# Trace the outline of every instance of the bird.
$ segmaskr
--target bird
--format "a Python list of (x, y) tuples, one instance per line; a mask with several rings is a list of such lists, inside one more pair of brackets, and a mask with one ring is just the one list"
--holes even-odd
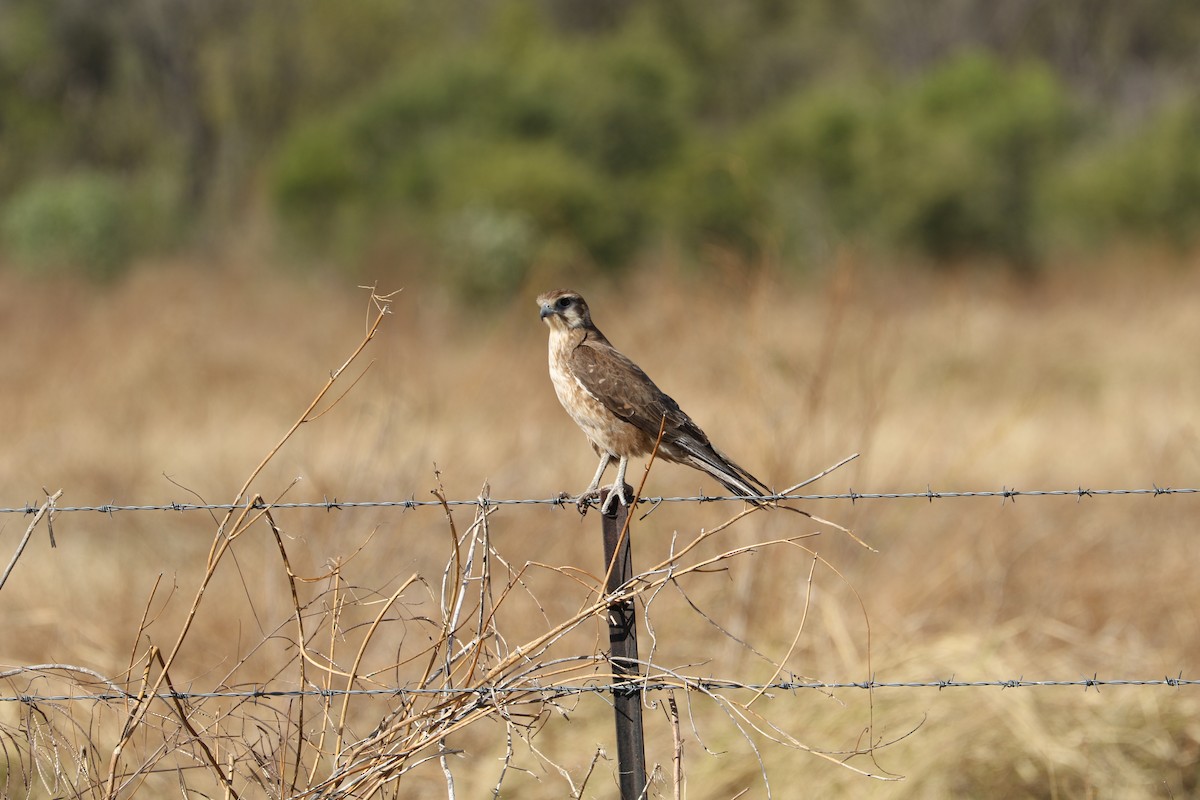
[(739, 497), (759, 506), (771, 505), (766, 498), (774, 494), (768, 486), (715, 447), (701, 428), (629, 358), (617, 350), (592, 321), (590, 310), (582, 295), (574, 291), (560, 288), (537, 296), (541, 319), (549, 328), (549, 372), (559, 402), (587, 437), (600, 459), (596, 474), (587, 489), (576, 500), (582, 513), (596, 496), (603, 474), (614, 459), (618, 462), (616, 478), (600, 511), (609, 513), (614, 496), (622, 506), (627, 503), (623, 489), (629, 459), (650, 454), (658, 443), (657, 457), (702, 471)]

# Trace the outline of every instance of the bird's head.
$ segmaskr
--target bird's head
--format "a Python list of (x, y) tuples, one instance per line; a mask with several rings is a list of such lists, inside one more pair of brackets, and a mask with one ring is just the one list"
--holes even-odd
[(540, 316), (552, 330), (563, 330), (587, 328), (592, 325), (589, 309), (583, 298), (577, 293), (571, 290), (559, 289), (541, 294), (537, 299), (540, 309)]

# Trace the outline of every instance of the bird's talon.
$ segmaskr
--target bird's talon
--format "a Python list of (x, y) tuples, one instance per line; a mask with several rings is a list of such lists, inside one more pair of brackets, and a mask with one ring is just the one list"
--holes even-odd
[[(598, 490), (588, 490), (575, 498), (575, 502), (577, 509), (582, 516), (586, 516), (587, 512), (590, 508), (593, 502), (599, 499), (600, 494)], [(604, 514), (604, 508), (600, 509)]]
[(614, 498), (621, 507), (627, 507), (628, 503), (622, 486), (614, 486), (609, 489), (607, 495), (601, 507), (601, 513), (607, 515), (615, 513), (612, 507)]

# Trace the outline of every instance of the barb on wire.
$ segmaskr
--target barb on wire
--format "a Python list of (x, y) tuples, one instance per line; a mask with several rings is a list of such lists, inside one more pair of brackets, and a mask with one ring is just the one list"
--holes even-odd
[[(1073, 489), (1023, 490), (1008, 488), (992, 490), (937, 491), (930, 489), (912, 492), (860, 492), (851, 488), (845, 492), (768, 495), (762, 499), (770, 501), (848, 501), (917, 499), (931, 501), (949, 499), (997, 498), (1007, 502), (1019, 497), (1071, 497), (1077, 499), (1122, 496), (1166, 496), (1200, 494), (1200, 488), (1176, 488), (1153, 486), (1149, 488), (1090, 489), (1081, 486)], [(546, 498), (510, 498), (423, 500), (412, 499), (351, 501), (332, 498), (320, 501), (264, 503), (260, 507), (275, 510), (298, 510), (315, 509), (329, 511), (371, 508), (390, 508), (409, 509), (477, 506), (533, 505), (564, 506), (562, 497)], [(110, 515), (117, 512), (168, 511), (180, 512), (199, 511), (226, 511), (244, 509), (248, 503), (206, 503), (120, 504), (112, 502), (100, 505), (55, 506), (54, 513), (95, 512)], [(637, 503), (656, 506), (662, 503), (689, 503), (744, 502), (744, 497), (695, 495), (691, 496), (646, 496), (637, 498)], [(14, 507), (0, 507), (0, 514), (38, 514), (40, 506), (28, 504)]]

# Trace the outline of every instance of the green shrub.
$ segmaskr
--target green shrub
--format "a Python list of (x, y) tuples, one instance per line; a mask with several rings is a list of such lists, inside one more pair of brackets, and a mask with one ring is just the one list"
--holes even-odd
[(746, 164), (747, 181), (759, 199), (740, 206), (755, 219), (741, 223), (748, 230), (757, 231), (792, 261), (839, 240), (868, 241), (887, 248), (902, 248), (939, 262), (970, 256), (996, 257), (1024, 268), (1032, 265), (1039, 256), (1045, 220), (1041, 219), (1045, 174), (1068, 142), (1072, 112), (1063, 90), (1046, 69), (1029, 65), (1009, 68), (986, 56), (974, 55), (951, 60), (914, 82), (896, 87), (821, 87), (799, 93), (752, 125), (730, 147)]
[[(368, 234), (371, 225), (400, 215), (415, 221), (452, 263), (475, 265), (455, 271), (456, 281), (492, 262), (493, 248), (503, 251), (502, 285), (512, 284), (515, 255), (581, 259), (608, 270), (627, 262), (655, 217), (653, 185), (678, 157), (687, 127), (687, 92), (682, 70), (661, 50), (631, 38), (566, 44), (555, 41), (450, 53), (394, 75), (332, 114), (297, 129), (287, 138), (274, 162), (271, 181), (275, 206), (291, 230), (312, 241), (341, 242)], [(446, 237), (461, 226), (479, 234), (469, 245)]]
[(535, 257), (536, 245), (539, 239), (530, 220), (516, 211), (501, 211), (491, 206), (465, 206), (457, 212), (445, 214), (441, 228), (440, 249), (453, 286), (460, 292), (474, 299), (505, 299), (520, 287), (530, 264)]
[[(562, 42), (533, 31), (497, 47), (447, 53), (394, 75), (334, 113), (292, 132), (272, 171), (274, 195), (281, 214), (333, 243), (366, 236), (379, 222), (404, 217), (452, 262), (476, 265), (504, 262), (502, 285), (517, 283), (516, 258), (580, 257), (606, 270), (626, 262), (650, 233), (667, 225), (695, 253), (714, 245), (751, 262), (768, 252), (798, 265), (848, 239), (911, 252), (940, 263), (984, 256), (1026, 269), (1035, 265), (1055, 228), (1063, 224), (1046, 200), (1056, 164), (1072, 140), (1074, 113), (1063, 88), (1046, 68), (1032, 64), (1008, 65), (979, 53), (951, 59), (909, 83), (808, 88), (798, 92), (758, 119), (727, 134), (700, 135), (687, 72), (663, 47), (629, 33), (606, 39)], [(446, 237), (461, 225), (479, 234), (470, 247)], [(1186, 194), (1186, 181), (1169, 190)]]
[(445, 181), (440, 210), (452, 218), (467, 210), (477, 213), (481, 208), (500, 218), (510, 215), (521, 220), (534, 239), (529, 244), (529, 255), (540, 254), (556, 260), (585, 260), (606, 268), (618, 267), (640, 246), (643, 229), (642, 216), (626, 206), (617, 187), (589, 165), (560, 148), (547, 144), (514, 143), (488, 146), (462, 145), (442, 154), (444, 161), (441, 172)]
[(764, 242), (769, 236), (769, 208), (761, 176), (752, 172), (743, 158), (734, 150), (714, 147), (693, 156), (677, 173), (670, 188), (666, 204), (671, 210), (671, 222), (675, 234), (693, 257), (701, 257), (712, 248), (725, 255), (734, 255), (744, 262), (752, 263), (761, 257)]
[(384, 80), (364, 95), (317, 119), (295, 127), (282, 142), (271, 169), (271, 191), (275, 206), (290, 232), (312, 243), (349, 244), (351, 250), (365, 246), (371, 226), (406, 208), (421, 211), (434, 200), (442, 187), (429, 153), (447, 138), (473, 128), (487, 133), (489, 126), (470, 124), (470, 117), (484, 113), (483, 106), (502, 101), (493, 65), (477, 57), (443, 57)]
[(1056, 211), (1068, 220), (1074, 241), (1102, 245), (1121, 237), (1165, 241), (1181, 249), (1193, 246), (1200, 238), (1200, 104), (1193, 102), (1164, 109), (1131, 134), (1096, 146), (1063, 170), (1055, 187)]
[(689, 122), (688, 111), (690, 92), (685, 71), (662, 49), (634, 40), (619, 40), (603, 45), (562, 50), (548, 64), (554, 71), (546, 87), (560, 110), (561, 129), (555, 132), (566, 148), (602, 172), (614, 176), (654, 176), (674, 162), (681, 152)]
[(126, 266), (132, 254), (132, 215), (126, 186), (115, 178), (97, 173), (79, 173), (73, 175), (38, 180), (17, 191), (4, 207), (0, 227), (6, 249), (17, 262), (33, 269), (69, 268), (82, 270), (94, 278), (107, 279), (116, 275)]
[(275, 166), (274, 195), (276, 204), (285, 215), (310, 222), (324, 213), (332, 206), (345, 201), (355, 194), (364, 176), (364, 168), (357, 151), (342, 129), (332, 124), (315, 124), (297, 131), (277, 158)]
[(871, 167), (878, 146), (879, 122), (884, 112), (881, 99), (870, 87), (819, 87), (798, 95), (750, 125), (734, 145), (746, 165), (744, 182), (757, 187), (760, 218), (757, 227), (764, 240), (787, 264), (802, 265), (830, 251), (833, 242), (867, 236), (879, 213), (879, 195), (872, 184)]
[(880, 224), (888, 238), (940, 260), (967, 256), (998, 256), (1017, 266), (1030, 267), (1039, 256), (1039, 211), (1044, 174), (1066, 145), (1072, 113), (1065, 93), (1049, 70), (1037, 65), (1008, 66), (984, 55), (969, 55), (945, 63), (905, 91), (897, 93), (880, 125), (871, 182), (880, 195)]

